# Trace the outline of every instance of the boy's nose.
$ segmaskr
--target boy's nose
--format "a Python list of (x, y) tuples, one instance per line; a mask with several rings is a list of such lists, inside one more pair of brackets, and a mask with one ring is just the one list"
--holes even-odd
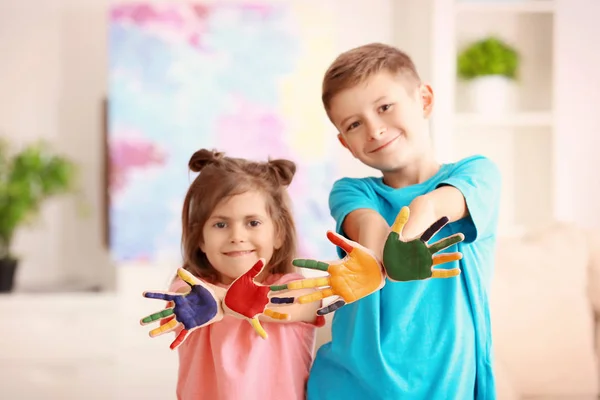
[(386, 127), (379, 124), (374, 124), (370, 126), (369, 127), (369, 135), (370, 139), (377, 139), (383, 135), (386, 131)]

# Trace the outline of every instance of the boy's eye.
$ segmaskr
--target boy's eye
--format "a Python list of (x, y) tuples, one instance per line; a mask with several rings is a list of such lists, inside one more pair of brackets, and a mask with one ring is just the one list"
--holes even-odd
[(353, 129), (357, 128), (360, 124), (357, 120), (356, 122), (354, 122), (347, 127), (347, 131), (353, 130)]
[(226, 227), (226, 223), (222, 222), (218, 222), (214, 224), (214, 227), (221, 229), (225, 228)]
[(253, 220), (249, 222), (249, 225), (252, 227), (258, 227), (260, 224), (261, 226), (261, 222), (257, 220)]
[(392, 104), (385, 104), (381, 106), (380, 105), (379, 110), (381, 112), (385, 112), (391, 109), (392, 108)]

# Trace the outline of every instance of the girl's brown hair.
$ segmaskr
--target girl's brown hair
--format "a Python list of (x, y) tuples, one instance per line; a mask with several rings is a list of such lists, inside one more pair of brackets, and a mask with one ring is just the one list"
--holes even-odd
[(198, 245), (203, 242), (203, 227), (217, 205), (224, 199), (253, 190), (261, 191), (266, 198), (267, 210), (275, 226), (276, 235), (281, 235), (283, 245), (275, 250), (267, 268), (270, 273), (287, 273), (293, 271), (292, 260), (296, 253), (296, 230), (287, 189), (292, 180), (297, 166), (291, 161), (283, 159), (271, 160), (267, 162), (256, 162), (243, 159), (226, 157), (220, 152), (201, 149), (193, 154), (188, 164), (191, 171), (200, 173), (191, 184), (184, 201), (182, 213), (182, 244), (184, 260), (184, 268), (196, 276), (211, 282), (219, 281), (219, 273), (209, 262), (205, 254)]

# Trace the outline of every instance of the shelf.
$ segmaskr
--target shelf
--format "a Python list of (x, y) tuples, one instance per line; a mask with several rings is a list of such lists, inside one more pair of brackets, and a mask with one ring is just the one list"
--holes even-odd
[(520, 113), (504, 115), (486, 115), (471, 113), (460, 113), (455, 115), (455, 124), (459, 126), (477, 126), (510, 127), (551, 127), (553, 124), (553, 115), (549, 112), (523, 112), (525, 113)]
[(455, 7), (455, 12), (502, 12), (525, 13), (552, 13), (554, 10), (554, 0), (470, 0), (464, 1), (456, 0)]

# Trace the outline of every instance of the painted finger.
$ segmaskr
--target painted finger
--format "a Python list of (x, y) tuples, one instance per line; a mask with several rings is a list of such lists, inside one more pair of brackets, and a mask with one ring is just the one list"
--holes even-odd
[(245, 275), (252, 279), (253, 279), (260, 274), (265, 266), (265, 260), (261, 258), (255, 263), (251, 269), (244, 274)]
[(432, 272), (432, 278), (449, 278), (458, 276), (461, 272), (459, 268), (455, 268), (451, 269), (433, 269)]
[(401, 209), (395, 220), (394, 224), (392, 226), (392, 231), (396, 233), (401, 237), (402, 237), (402, 232), (404, 227), (408, 221), (410, 213), (410, 211), (408, 207), (405, 206), (401, 208)]
[(344, 306), (347, 303), (343, 300), (341, 299), (329, 305), (324, 307), (317, 310), (317, 315), (323, 316), (324, 315), (328, 314), (337, 310)]
[(174, 350), (178, 347), (184, 342), (188, 335), (189, 331), (185, 329), (182, 329), (173, 342), (171, 344), (169, 349)]
[(290, 282), (286, 284), (282, 285), (274, 285), (270, 286), (270, 291), (293, 290), (318, 287), (330, 286), (330, 281), (329, 277), (320, 277), (318, 278), (309, 278)]
[(271, 297), (270, 300), (272, 304), (292, 304), (295, 302), (295, 298), (293, 297)]
[(443, 217), (441, 218), (435, 222), (428, 228), (423, 233), (420, 238), (423, 242), (427, 242), (438, 232), (446, 225), (449, 221), (448, 217)]
[(350, 254), (354, 248), (353, 244), (347, 239), (340, 235), (332, 231), (328, 231), (327, 233), (327, 237), (330, 241), (332, 243), (337, 246), (341, 248), (345, 253)]
[(328, 263), (310, 259), (294, 259), (291, 263), (295, 266), (304, 268), (309, 269), (324, 271), (328, 271), (329, 265)]
[(174, 301), (176, 297), (181, 297), (181, 295), (172, 293), (162, 292), (143, 292), (143, 296), (147, 298), (163, 300), (168, 301)]
[(142, 325), (146, 325), (155, 321), (161, 320), (170, 316), (173, 315), (173, 308), (168, 308), (161, 311), (152, 314), (145, 317), (140, 320), (140, 324)]
[(284, 313), (280, 313), (276, 311), (269, 309), (264, 309), (266, 310), (262, 313), (265, 315), (271, 318), (279, 320), (289, 320), (290, 318), (289, 314)]
[(434, 254), (453, 245), (463, 241), (465, 236), (461, 233), (458, 233), (442, 239), (428, 246), (430, 253)]
[(432, 257), (433, 263), (433, 265), (438, 265), (459, 260), (462, 259), (462, 253), (458, 252), (454, 252), (452, 253), (444, 253), (435, 255)]
[(175, 319), (174, 319), (168, 323), (161, 326), (150, 331), (149, 333), (150, 337), (155, 337), (170, 332), (174, 330), (179, 326), (181, 326), (181, 324)]
[(191, 287), (195, 286), (198, 282), (197, 278), (194, 276), (188, 271), (183, 268), (179, 268), (177, 272), (178, 276)]
[(267, 338), (267, 334), (257, 317), (255, 317), (249, 320), (249, 321), (252, 326), (257, 333), (261, 338), (265, 339)]
[(304, 304), (312, 302), (321, 300), (328, 297), (336, 295), (334, 291), (330, 288), (327, 288), (316, 292), (304, 295), (298, 297), (298, 302), (302, 304)]

